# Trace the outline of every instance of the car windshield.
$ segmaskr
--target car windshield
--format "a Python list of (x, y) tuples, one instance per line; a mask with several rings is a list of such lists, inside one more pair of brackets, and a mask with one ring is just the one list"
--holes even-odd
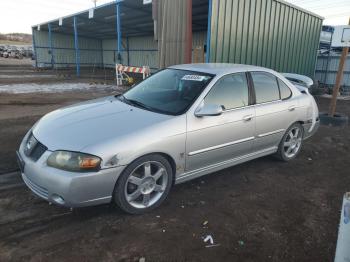
[(153, 75), (140, 83), (121, 96), (120, 95), (120, 100), (138, 107), (144, 108), (144, 109), (160, 113), (174, 115), (178, 115), (183, 113), (188, 109), (203, 90), (212, 79), (213, 75), (198, 72), (174, 69), (165, 69)]

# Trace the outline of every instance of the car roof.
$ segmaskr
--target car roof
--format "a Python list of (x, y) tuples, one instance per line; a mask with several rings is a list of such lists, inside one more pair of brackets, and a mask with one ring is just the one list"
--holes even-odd
[(179, 69), (186, 70), (195, 71), (199, 72), (212, 74), (219, 75), (230, 73), (240, 72), (253, 71), (259, 71), (274, 72), (274, 71), (263, 67), (248, 65), (241, 64), (219, 63), (196, 63), (192, 64), (183, 64), (171, 66), (169, 68)]

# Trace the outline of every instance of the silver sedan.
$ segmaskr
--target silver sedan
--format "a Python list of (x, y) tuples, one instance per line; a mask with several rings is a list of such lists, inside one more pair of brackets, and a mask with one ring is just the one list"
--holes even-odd
[(124, 94), (97, 99), (56, 110), (44, 116), (28, 131), (21, 144), (17, 154), (24, 182), (38, 196), (52, 203), (69, 207), (81, 207), (113, 202), (128, 213), (139, 214), (150, 210), (158, 206), (164, 201), (173, 185), (260, 157), (272, 154), (284, 161), (289, 161), (296, 157), (301, 149), (303, 140), (311, 136), (318, 128), (318, 108), (308, 89), (299, 83), (295, 85), (282, 75), (270, 69), (245, 65), (223, 64), (191, 64), (170, 67), (155, 74), (134, 87)]

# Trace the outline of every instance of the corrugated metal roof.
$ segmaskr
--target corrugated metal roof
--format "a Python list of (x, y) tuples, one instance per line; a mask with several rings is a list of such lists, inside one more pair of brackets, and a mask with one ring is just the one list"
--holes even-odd
[[(91, 19), (88, 18), (89, 10), (85, 10), (80, 12), (62, 17), (63, 24), (60, 27), (59, 23), (59, 18), (39, 24), (42, 31), (48, 31), (48, 24), (51, 23), (52, 32), (67, 34), (74, 34), (73, 19), (76, 16), (79, 36), (101, 39), (116, 38), (116, 2), (114, 1), (94, 8), (94, 17)], [(143, 0), (125, 0), (120, 3), (121, 7), (121, 24), (123, 36), (134, 36), (153, 35), (153, 30), (154, 26), (152, 16), (152, 4), (143, 5)], [(207, 26), (208, 6), (208, 0), (193, 0), (193, 31), (201, 31), (206, 30)], [(33, 29), (37, 29), (38, 25), (32, 25)]]

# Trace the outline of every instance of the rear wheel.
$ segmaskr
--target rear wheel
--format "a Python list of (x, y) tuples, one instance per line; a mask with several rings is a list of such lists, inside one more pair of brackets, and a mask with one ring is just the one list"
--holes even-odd
[(114, 191), (114, 202), (122, 209), (126, 212), (132, 214), (141, 214), (151, 210), (159, 206), (166, 198), (170, 190), (173, 180), (173, 174), (171, 166), (167, 160), (167, 159), (160, 155), (152, 154), (139, 158), (128, 166), (119, 178)]
[(279, 145), (278, 151), (277, 151), (276, 155), (280, 160), (285, 161), (289, 161), (293, 159), (297, 156), (301, 149), (303, 141), (303, 127), (298, 123), (296, 123), (289, 127), (282, 139)]

